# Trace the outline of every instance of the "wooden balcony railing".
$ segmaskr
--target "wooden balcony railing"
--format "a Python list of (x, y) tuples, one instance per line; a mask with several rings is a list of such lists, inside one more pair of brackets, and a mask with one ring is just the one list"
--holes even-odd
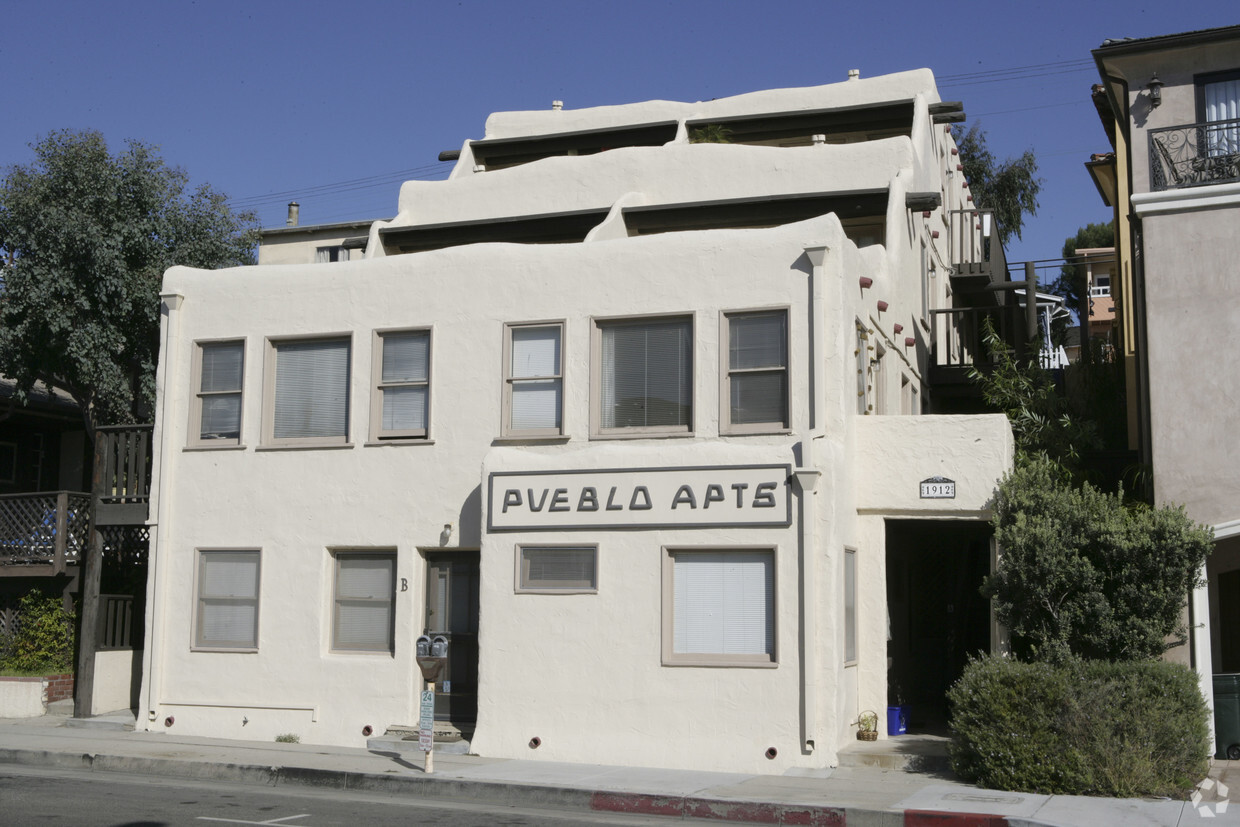
[(95, 446), (94, 490), (98, 498), (96, 518), (98, 525), (140, 525), (146, 521), (151, 475), (151, 444), (152, 426), (148, 425), (104, 426), (96, 431)]
[(101, 594), (99, 616), (96, 628), (97, 636), (96, 641), (98, 650), (133, 649), (135, 643), (141, 644), (142, 636), (138, 627), (141, 623), (141, 617), (135, 618), (134, 608), (135, 600), (134, 595)]
[(989, 276), (991, 281), (1002, 281), (1006, 279), (1007, 263), (999, 232), (999, 226), (993, 210), (982, 208), (949, 211), (949, 261), (958, 276)]
[(90, 495), (83, 492), (58, 491), (0, 496), (0, 567), (7, 569), (6, 574), (62, 574), (68, 565), (77, 565), (88, 540)]
[(988, 318), (1001, 340), (1021, 358), (1027, 358), (1029, 347), (1028, 329), (1024, 308), (1014, 303), (986, 308), (955, 308), (932, 311), (931, 335), (933, 364), (935, 368), (965, 370), (972, 368), (985, 371), (991, 364), (991, 356), (984, 340), (985, 333), (984, 322)]

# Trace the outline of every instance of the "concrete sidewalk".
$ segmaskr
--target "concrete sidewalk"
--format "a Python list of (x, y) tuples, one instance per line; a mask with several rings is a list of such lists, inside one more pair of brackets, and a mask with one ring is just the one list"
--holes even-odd
[(939, 776), (882, 768), (852, 767), (774, 775), (751, 775), (512, 760), (436, 753), (434, 774), (423, 774), (420, 753), (199, 738), (86, 726), (65, 717), (49, 716), (31, 719), (0, 719), (0, 763), (157, 775), (202, 780), (222, 780), (267, 786), (288, 785), (406, 794), (430, 799), (467, 800), (496, 805), (797, 825), (1056, 825), (1090, 827), (1116, 824), (1181, 826), (1199, 823), (1240, 824), (1240, 762), (1216, 762), (1210, 775), (1235, 791), (1237, 806), (1228, 808), (1214, 787), (1198, 802), (1051, 796), (983, 790)]

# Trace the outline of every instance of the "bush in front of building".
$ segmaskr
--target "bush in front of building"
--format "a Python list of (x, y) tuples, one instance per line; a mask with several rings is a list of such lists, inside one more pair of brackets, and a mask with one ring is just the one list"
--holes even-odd
[(1185, 797), (1208, 770), (1208, 713), (1194, 673), (1182, 665), (1156, 661), (1110, 662), (1070, 659), (1060, 663), (1022, 662), (999, 656), (988, 656), (971, 662), (950, 692), (952, 741), (950, 751), (953, 770), (963, 778), (986, 788), (1049, 794)]
[(72, 671), (75, 635), (74, 630), (74, 613), (64, 609), (61, 599), (36, 590), (22, 597), (19, 601), (16, 628), (0, 645), (0, 670), (18, 674), (48, 674)]
[(996, 616), (1012, 633), (1016, 651), (1025, 659), (1055, 662), (1074, 657), (1108, 660), (1143, 660), (1161, 657), (1169, 640), (1184, 642), (1183, 608), (1188, 594), (1203, 583), (1201, 571), (1213, 544), (1210, 528), (1194, 524), (1180, 508), (1126, 504), (1120, 494), (1108, 494), (1086, 483), (1078, 487), (1068, 482), (1061, 466), (1041, 455), (1025, 457), (1001, 484), (995, 500), (994, 535), (1002, 551), (995, 574), (985, 580), (984, 592), (994, 599)]

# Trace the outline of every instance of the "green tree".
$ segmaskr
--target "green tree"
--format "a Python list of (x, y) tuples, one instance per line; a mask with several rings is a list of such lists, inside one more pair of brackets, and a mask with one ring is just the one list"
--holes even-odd
[(1204, 583), (1199, 573), (1214, 542), (1210, 528), (1194, 524), (1179, 507), (1126, 506), (1121, 495), (1105, 493), (1087, 484), (1075, 487), (1065, 480), (1064, 469), (1049, 459), (1035, 456), (1017, 466), (1002, 482), (995, 500), (994, 526), (996, 539), (1003, 551), (995, 574), (987, 578), (982, 591), (995, 601), (996, 617), (1011, 630), (1021, 651), (1034, 659), (1059, 662), (1071, 657), (1113, 660), (1155, 659), (1165, 651), (1168, 636), (1184, 641), (1186, 630), (1181, 618), (1186, 595)]
[(0, 187), (0, 269), (3, 279), (0, 301), (0, 373), (17, 381), (17, 400), (22, 402), (36, 381), (67, 392), (79, 403), (89, 433), (99, 425), (148, 419), (154, 403), (154, 370), (158, 352), (159, 292), (163, 271), (174, 265), (214, 268), (252, 263), (258, 223), (253, 213), (232, 211), (223, 195), (205, 184), (189, 192), (187, 172), (167, 165), (154, 147), (135, 141), (128, 142), (124, 151), (112, 156), (100, 132), (56, 131), (33, 145), (35, 163), (10, 167)]
[(1013, 431), (1018, 465), (1037, 457), (1044, 457), (1056, 463), (1067, 472), (1079, 471), (1080, 450), (1097, 447), (1099, 442), (1095, 423), (1073, 411), (1068, 399), (1060, 393), (1049, 373), (1036, 359), (1020, 362), (997, 333), (989, 319), (983, 321), (983, 337), (992, 362), (986, 371), (970, 368), (969, 377), (980, 385), (983, 398), (989, 407), (1006, 414)]
[(1020, 239), (1025, 215), (1034, 216), (1039, 205), (1037, 198), (1043, 181), (1037, 174), (1038, 166), (1033, 151), (1028, 149), (1018, 157), (997, 161), (987, 145), (986, 134), (976, 122), (966, 129), (961, 126), (953, 126), (953, 136), (959, 149), (963, 171), (977, 206), (992, 209), (997, 219), (999, 239), (1005, 246), (1013, 235)]

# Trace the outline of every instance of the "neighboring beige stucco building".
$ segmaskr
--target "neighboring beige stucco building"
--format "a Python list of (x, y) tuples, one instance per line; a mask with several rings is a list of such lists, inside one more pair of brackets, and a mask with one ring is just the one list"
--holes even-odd
[[(292, 731), (304, 742), (363, 746), (367, 732), (417, 723), (419, 682), (413, 643), (424, 630), (451, 637), (448, 681), (436, 698), (437, 719), (466, 733), (473, 752), (488, 756), (761, 772), (835, 765), (863, 709), (885, 710), (894, 682), (913, 705), (912, 723), (940, 717), (943, 690), (970, 652), (1000, 645), (977, 584), (992, 564), (987, 505), (1013, 454), (1011, 431), (1002, 415), (917, 416), (934, 411), (932, 310), (956, 307), (953, 236), (976, 254), (983, 244), (945, 125), (959, 107), (940, 102), (929, 70), (803, 89), (775, 90), (702, 103), (662, 103), (492, 115), (485, 140), (466, 142), (449, 181), (405, 183), (395, 218), (372, 225), (363, 261), (203, 272), (179, 267), (166, 273), (151, 516), (152, 556), (140, 728), (263, 740)], [(726, 126), (731, 144), (690, 143), (704, 124)]]
[(1191, 518), (1213, 527), (1217, 544), (1207, 564), (1208, 585), (1191, 599), (1192, 647), (1186, 658), (1203, 674), (1203, 689), (1210, 698), (1210, 672), (1240, 672), (1240, 470), (1226, 446), (1236, 417), (1236, 387), (1240, 380), (1240, 354), (1225, 345), (1201, 347), (1202, 333), (1232, 330), (1240, 321), (1236, 287), (1240, 267), (1240, 26), (1132, 40), (1108, 41), (1093, 52), (1104, 84), (1095, 96), (1115, 152), (1089, 164), (1107, 203), (1116, 206), (1118, 262), (1117, 322), (1122, 328), (1128, 380), (1130, 439), (1152, 469), (1156, 502), (1182, 504)]

